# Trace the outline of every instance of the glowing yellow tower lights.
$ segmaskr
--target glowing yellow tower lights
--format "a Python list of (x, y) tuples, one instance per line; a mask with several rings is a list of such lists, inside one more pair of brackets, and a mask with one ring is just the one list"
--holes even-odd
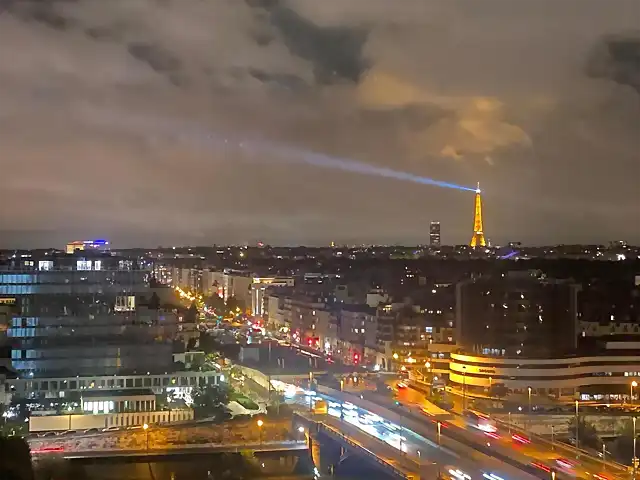
[(482, 208), (481, 190), (478, 183), (476, 191), (475, 199), (474, 214), (474, 220), (473, 235), (470, 244), (471, 247), (485, 247), (486, 243), (483, 231)]

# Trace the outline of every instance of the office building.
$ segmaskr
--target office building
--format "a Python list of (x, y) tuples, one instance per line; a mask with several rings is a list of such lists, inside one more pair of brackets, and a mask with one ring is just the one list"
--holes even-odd
[(143, 374), (169, 371), (172, 367), (172, 344), (177, 332), (177, 318), (175, 313), (158, 309), (159, 302), (148, 284), (149, 272), (140, 269), (136, 261), (83, 251), (83, 255), (45, 256), (41, 258), (22, 257), (0, 268), (0, 301), (14, 304), (6, 334), (11, 347), (11, 368), (22, 378), (103, 375)]
[(511, 392), (528, 393), (529, 387), (534, 394), (542, 394), (569, 400), (575, 399), (620, 402), (629, 400), (631, 384), (635, 381), (640, 381), (640, 357), (636, 354), (640, 348), (640, 342), (621, 342), (611, 341), (603, 344), (599, 350), (590, 353), (554, 358), (524, 358), (520, 355), (516, 356), (499, 356), (460, 352), (452, 352), (449, 366), (450, 370), (449, 377), (451, 382), (465, 387), (470, 391), (483, 391), (499, 384), (503, 385)]
[(441, 243), (441, 227), (439, 222), (432, 221), (430, 224), (430, 230), (429, 243), (431, 247), (440, 247)]
[(569, 280), (548, 279), (538, 271), (514, 271), (484, 276), (458, 283), (456, 295), (456, 343), (466, 351), (493, 355), (550, 358), (573, 353), (577, 346), (578, 320), (577, 297), (580, 287)]

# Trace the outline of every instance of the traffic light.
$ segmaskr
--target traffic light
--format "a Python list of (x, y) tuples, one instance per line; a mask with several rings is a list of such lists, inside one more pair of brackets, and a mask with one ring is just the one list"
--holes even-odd
[(354, 363), (358, 363), (359, 359), (359, 355), (358, 353), (354, 353), (353, 358)]

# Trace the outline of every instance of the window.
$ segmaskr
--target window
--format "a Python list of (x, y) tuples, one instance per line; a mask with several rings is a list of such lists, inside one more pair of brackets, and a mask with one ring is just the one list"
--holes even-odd
[(53, 270), (53, 261), (49, 260), (42, 261), (42, 260), (38, 262), (38, 270), (42, 271), (46, 271)]
[(76, 263), (76, 269), (79, 271), (84, 271), (91, 270), (92, 268), (92, 261), (83, 259), (82, 260), (78, 260)]
[(132, 270), (133, 266), (133, 261), (129, 260), (120, 260), (119, 263), (119, 269), (122, 270)]
[(116, 301), (114, 308), (115, 311), (135, 311), (135, 296), (117, 296)]
[(93, 266), (94, 266), (94, 270), (99, 270), (103, 269), (101, 267), (102, 261), (100, 260), (95, 260)]

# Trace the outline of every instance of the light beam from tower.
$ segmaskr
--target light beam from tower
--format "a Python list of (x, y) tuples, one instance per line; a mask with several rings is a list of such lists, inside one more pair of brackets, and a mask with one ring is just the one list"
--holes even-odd
[(485, 247), (486, 243), (483, 231), (482, 208), (481, 190), (478, 183), (476, 191), (475, 199), (474, 214), (474, 226), (473, 235), (470, 244), (471, 248), (480, 247)]

